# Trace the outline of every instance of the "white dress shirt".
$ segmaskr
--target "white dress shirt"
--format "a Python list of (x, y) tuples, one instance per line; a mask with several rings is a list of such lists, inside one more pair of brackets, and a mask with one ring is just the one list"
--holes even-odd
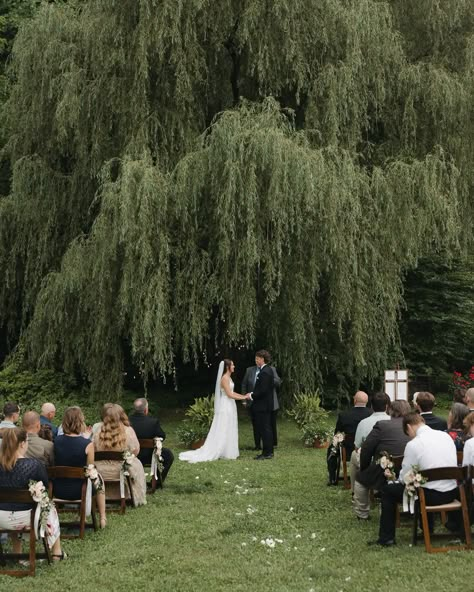
[[(404, 475), (410, 470), (413, 465), (417, 465), (420, 470), (424, 470), (447, 467), (457, 467), (457, 454), (454, 442), (450, 436), (446, 433), (438, 430), (434, 430), (423, 424), (417, 431), (415, 438), (408, 442), (406, 446), (401, 470), (399, 479), (403, 482)], [(423, 487), (430, 489), (434, 489), (441, 492), (447, 492), (457, 487), (456, 480), (437, 480), (435, 481), (428, 481)]]
[[(472, 437), (466, 441), (464, 445), (463, 454), (463, 466), (474, 465), (474, 437)], [(474, 484), (474, 478), (473, 481)]]
[(362, 444), (369, 434), (374, 426), (378, 421), (391, 420), (390, 416), (385, 412), (375, 412), (368, 417), (360, 421), (358, 425), (356, 430), (354, 442), (355, 448), (360, 448)]

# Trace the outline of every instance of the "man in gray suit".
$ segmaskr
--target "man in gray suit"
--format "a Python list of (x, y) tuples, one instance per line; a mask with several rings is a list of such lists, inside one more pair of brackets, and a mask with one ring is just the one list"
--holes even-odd
[[(277, 395), (277, 389), (279, 389), (281, 385), (281, 380), (274, 366), (271, 366), (274, 380), (273, 401), (273, 410), (271, 416), (271, 422), (273, 437), (273, 445), (277, 446), (278, 441), (277, 436), (277, 415), (279, 407), (279, 403)], [(241, 393), (245, 393), (253, 391), (257, 377), (260, 369), (256, 365), (247, 368), (242, 383)], [(262, 450), (262, 437), (259, 430), (252, 404), (248, 408), (251, 417), (255, 444), (255, 450)]]
[(39, 414), (34, 411), (28, 411), (23, 415), (22, 424), (28, 435), (28, 448), (26, 454), (26, 458), (35, 458), (39, 460), (47, 466), (54, 465), (54, 446), (52, 442), (43, 439), (38, 436), (41, 427)]

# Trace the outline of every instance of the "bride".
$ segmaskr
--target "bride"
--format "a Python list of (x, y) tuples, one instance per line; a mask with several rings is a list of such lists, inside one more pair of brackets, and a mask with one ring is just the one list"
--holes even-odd
[(234, 384), (230, 378), (235, 368), (233, 361), (225, 358), (219, 365), (215, 389), (214, 416), (210, 430), (203, 446), (199, 449), (180, 453), (179, 459), (193, 463), (216, 460), (220, 458), (229, 459), (235, 459), (239, 456), (238, 441), (238, 429), (237, 412), (235, 400), (245, 400), (246, 396), (233, 392)]

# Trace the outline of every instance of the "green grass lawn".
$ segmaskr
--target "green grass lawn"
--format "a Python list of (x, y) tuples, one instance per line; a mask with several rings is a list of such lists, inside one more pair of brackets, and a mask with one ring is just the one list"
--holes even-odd
[[(191, 465), (176, 460), (164, 489), (149, 497), (147, 506), (127, 511), (125, 516), (111, 515), (106, 531), (87, 535), (84, 541), (65, 541), (64, 547), (69, 555), (67, 561), (39, 568), (35, 581), (0, 577), (0, 590), (11, 592), (31, 590), (33, 584), (44, 591), (123, 591), (192, 592), (232, 591), (365, 592), (384, 590), (395, 591), (415, 589), (419, 592), (440, 590), (449, 582), (450, 589), (464, 589), (474, 556), (467, 552), (427, 555), (422, 544), (410, 548), (410, 526), (403, 527), (397, 532), (398, 546), (390, 549), (368, 548), (365, 542), (378, 537), (378, 512), (374, 509), (371, 521), (361, 524), (351, 515), (350, 493), (341, 487), (326, 487), (325, 450), (309, 449), (301, 445), (295, 425), (286, 420), (280, 421), (280, 443), (273, 461), (256, 462), (252, 459), (255, 453), (242, 449), (253, 444), (248, 417), (240, 418), (240, 441), (242, 456), (236, 461), (221, 461)], [(177, 453), (181, 450), (173, 433), (179, 424), (179, 417), (169, 410), (163, 424), (169, 435), (166, 443)], [(260, 543), (267, 536), (279, 540), (272, 549)]]

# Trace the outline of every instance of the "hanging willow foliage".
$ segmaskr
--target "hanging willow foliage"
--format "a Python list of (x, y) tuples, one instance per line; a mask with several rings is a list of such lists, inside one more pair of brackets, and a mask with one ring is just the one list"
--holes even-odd
[[(456, 254), (467, 238), (459, 232), (461, 216), (472, 221), (473, 155), (474, 8), (468, 0), (397, 2), (368, 0), (91, 0), (79, 3), (46, 6), (20, 32), (15, 43), (10, 74), (14, 82), (5, 113), (10, 134), (6, 150), (14, 168), (10, 196), (0, 199), (0, 324), (14, 334), (24, 333), (32, 361), (82, 372), (105, 394), (120, 389), (125, 351), (130, 353), (144, 376), (172, 372), (176, 355), (198, 362), (211, 344), (254, 346), (257, 338), (276, 354), (287, 378), (297, 387), (314, 388), (331, 370), (356, 380), (377, 375), (396, 341), (404, 272), (435, 251)], [(339, 353), (338, 369), (333, 367), (335, 350)]]

